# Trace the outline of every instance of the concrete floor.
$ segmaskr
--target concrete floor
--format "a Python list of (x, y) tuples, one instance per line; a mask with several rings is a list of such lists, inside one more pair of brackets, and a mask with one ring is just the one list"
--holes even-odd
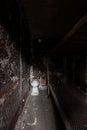
[(39, 96), (29, 96), (27, 100), (24, 108), (22, 113), (19, 118), (14, 129), (15, 130), (62, 130), (61, 125), (62, 125), (60, 120), (60, 116), (58, 119), (56, 116), (53, 103), (52, 102), (51, 98), (48, 98), (47, 95), (46, 91), (40, 91), (40, 92)]

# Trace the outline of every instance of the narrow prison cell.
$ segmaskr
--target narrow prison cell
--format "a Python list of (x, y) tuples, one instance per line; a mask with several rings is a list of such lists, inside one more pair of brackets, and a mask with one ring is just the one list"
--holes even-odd
[(86, 1), (60, 0), (44, 0), (40, 1), (30, 0), (1, 0), (0, 3), (0, 130), (87, 130), (87, 7)]

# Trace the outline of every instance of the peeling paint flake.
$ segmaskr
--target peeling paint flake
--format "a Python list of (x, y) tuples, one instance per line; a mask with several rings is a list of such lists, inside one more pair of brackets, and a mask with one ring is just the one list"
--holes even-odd
[(11, 80), (14, 82), (18, 80), (18, 77), (17, 76), (13, 76), (12, 78), (11, 76)]
[(1, 60), (0, 58), (0, 64), (3, 69), (5, 68), (9, 61), (9, 59), (5, 59)]
[(3, 97), (1, 98), (0, 99), (0, 105), (3, 105), (5, 100), (5, 98)]

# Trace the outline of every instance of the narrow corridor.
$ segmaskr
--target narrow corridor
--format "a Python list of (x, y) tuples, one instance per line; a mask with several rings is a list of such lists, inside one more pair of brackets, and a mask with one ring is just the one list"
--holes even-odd
[(62, 130), (63, 128), (62, 122), (59, 115), (58, 117), (57, 115), (54, 105), (53, 107), (53, 102), (50, 96), (49, 98), (47, 95), (47, 91), (45, 89), (44, 91), (40, 91), (40, 92), (39, 96), (31, 96), (29, 95), (25, 104), (25, 106), (22, 113), (19, 118), (17, 122), (14, 130)]
[(4, 0), (0, 0), (0, 130), (66, 130), (87, 130), (87, 4), (86, 0), (65, 0)]

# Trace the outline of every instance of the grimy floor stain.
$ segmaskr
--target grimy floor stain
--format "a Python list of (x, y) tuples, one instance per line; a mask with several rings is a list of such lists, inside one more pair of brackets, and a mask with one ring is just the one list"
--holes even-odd
[(32, 96), (30, 95), (27, 100), (24, 108), (22, 113), (19, 118), (15, 126), (14, 130), (60, 130), (60, 123), (58, 126), (58, 120), (57, 120), (55, 115), (54, 108), (52, 101), (50, 97), (48, 99), (46, 91), (40, 91), (40, 94), (37, 96)]

